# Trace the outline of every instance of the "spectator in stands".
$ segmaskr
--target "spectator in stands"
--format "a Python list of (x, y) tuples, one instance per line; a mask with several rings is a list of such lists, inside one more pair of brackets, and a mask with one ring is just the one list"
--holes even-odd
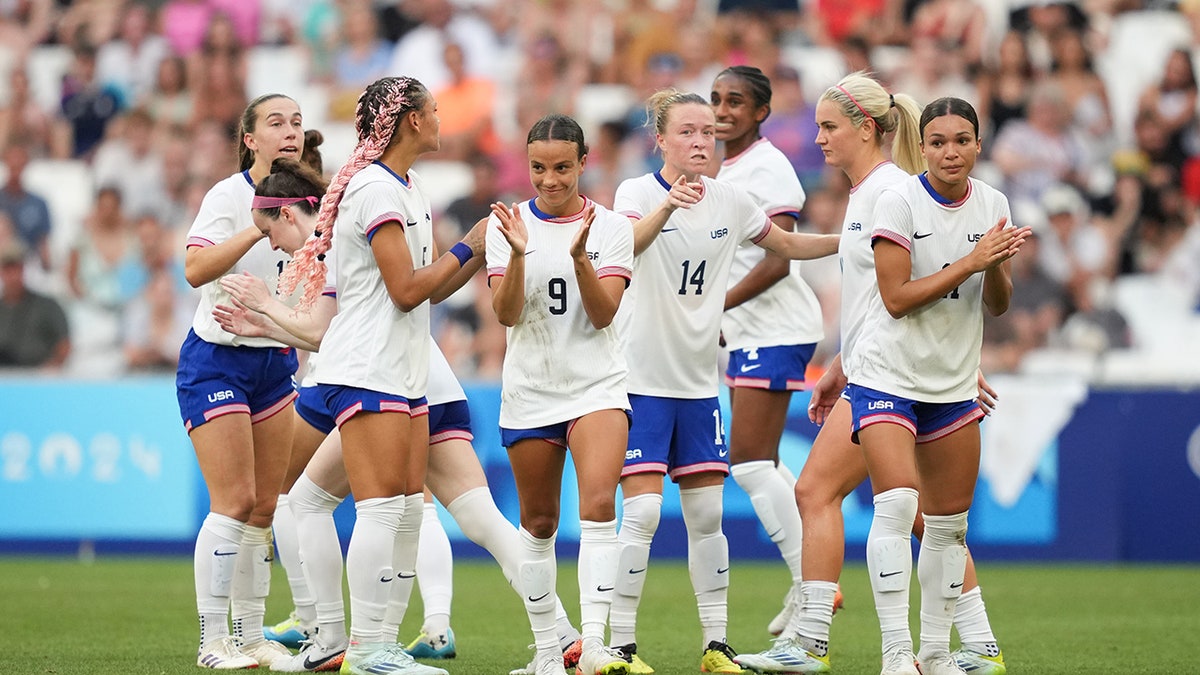
[(34, 253), (44, 270), (50, 270), (51, 264), (49, 237), (52, 223), (47, 202), (39, 195), (30, 192), (23, 186), (24, 172), (30, 160), (29, 148), (24, 138), (17, 137), (10, 140), (3, 153), (3, 159), (7, 172), (7, 178), (0, 192), (0, 211), (10, 219), (18, 239), (26, 249)]
[(1090, 209), (1078, 191), (1068, 185), (1058, 184), (1046, 189), (1041, 201), (1047, 223), (1037, 246), (1037, 258), (1042, 271), (1053, 281), (1067, 290), (1074, 308), (1090, 307), (1093, 281), (1107, 277), (1112, 267), (1113, 257), (1111, 245), (1104, 232), (1092, 223)]
[(163, 181), (165, 168), (159, 145), (154, 144), (154, 120), (144, 109), (134, 109), (113, 123), (117, 134), (110, 133), (108, 138), (100, 144), (93, 161), (93, 171), (95, 184), (115, 186), (119, 191), (125, 215), (130, 216), (159, 209), (164, 204), (166, 197)]
[(168, 0), (162, 7), (160, 16), (164, 35), (173, 54), (188, 58), (200, 50), (214, 9), (207, 0)]
[(392, 45), (380, 37), (374, 12), (368, 0), (350, 0), (341, 6), (341, 29), (337, 34), (337, 43), (332, 56), (332, 62), (330, 101), (330, 117), (337, 120), (353, 121), (358, 98), (367, 85), (388, 74), (391, 63)]
[(976, 87), (968, 78), (960, 47), (955, 42), (942, 40), (926, 35), (917, 35), (912, 38), (910, 57), (903, 68), (892, 76), (893, 88), (909, 92), (922, 106), (940, 97), (950, 96), (974, 101), (977, 93)]
[(9, 76), (7, 101), (0, 102), (0, 143), (7, 145), (12, 139), (20, 139), (29, 149), (31, 156), (42, 157), (51, 155), (51, 131), (53, 120), (34, 97), (25, 64), (21, 62), (14, 65)]
[(912, 16), (911, 34), (915, 36), (927, 36), (939, 41), (954, 44), (967, 68), (973, 68), (981, 63), (986, 36), (987, 18), (982, 6), (974, 0), (928, 0), (918, 5)]
[(458, 43), (463, 49), (466, 72), (474, 76), (494, 78), (499, 64), (499, 44), (489, 25), (475, 14), (457, 10), (449, 0), (412, 0), (410, 4), (414, 17), (420, 20), (421, 24), (404, 35), (397, 41), (393, 53), (389, 73), (402, 73), (421, 81), (431, 93), (450, 85), (450, 73), (440, 56), (448, 42)]
[(168, 55), (168, 45), (164, 38), (153, 31), (154, 11), (145, 3), (130, 3), (125, 6), (120, 22), (119, 33), (115, 39), (100, 45), (97, 56), (97, 76), (100, 82), (113, 88), (119, 92), (123, 105), (132, 106), (149, 94), (155, 84), (159, 63)]
[(191, 325), (192, 307), (180, 297), (173, 274), (166, 268), (160, 268), (152, 272), (148, 282), (140, 294), (126, 308), (123, 319), (124, 350), (127, 367), (132, 370), (173, 371), (177, 366), (180, 347)]
[(981, 359), (981, 370), (988, 373), (1016, 372), (1023, 357), (1028, 351), (1047, 346), (1067, 314), (1069, 300), (1063, 287), (1044, 272), (1039, 262), (1042, 227), (1034, 227), (1033, 234), (1024, 242), (1022, 255), (1013, 257), (1011, 268), (1013, 292), (1009, 311), (998, 317), (985, 317), (983, 349)]
[(981, 122), (986, 123), (988, 137), (997, 138), (1008, 122), (1025, 118), (1029, 92), (1035, 77), (1035, 72), (1022, 36), (1018, 33), (1010, 31), (1004, 35), (998, 47), (994, 65), (984, 69), (976, 79)]
[(121, 193), (116, 187), (106, 186), (98, 191), (92, 210), (84, 220), (84, 226), (69, 254), (66, 273), (71, 294), (87, 309), (110, 315), (118, 315), (124, 303), (134, 296), (136, 289), (128, 288), (124, 280), (129, 278), (130, 271), (138, 268), (140, 264), (137, 244), (127, 220), (123, 215)]
[(234, 135), (247, 102), (245, 87), (247, 64), (245, 49), (239, 41), (232, 21), (227, 14), (217, 13), (212, 16), (200, 51), (192, 56), (189, 62), (189, 81), (193, 83), (195, 97), (193, 124), (207, 121), (216, 122), (222, 126), (226, 137)]
[(1167, 153), (1176, 169), (1181, 168), (1182, 162), (1173, 159), (1186, 156), (1197, 139), (1189, 137), (1195, 135), (1197, 102), (1198, 98), (1196, 78), (1192, 64), (1190, 50), (1178, 49), (1171, 52), (1166, 61), (1160, 81), (1143, 92), (1138, 101), (1138, 116), (1150, 122), (1166, 135), (1168, 145)]
[(61, 93), (61, 105), (62, 117), (56, 126), (56, 155), (66, 158), (88, 159), (104, 136), (109, 122), (121, 112), (121, 99), (116, 90), (100, 82), (96, 76), (96, 48), (89, 43), (80, 43), (74, 49), (74, 57), (68, 74), (64, 77)]
[(772, 77), (773, 91), (770, 116), (762, 123), (761, 130), (763, 136), (771, 139), (771, 143), (786, 156), (794, 169), (806, 193), (811, 194), (821, 188), (825, 171), (825, 155), (813, 141), (817, 137), (818, 128), (815, 121), (815, 108), (805, 100), (799, 72), (792, 67), (780, 64), (776, 66)]
[(42, 368), (61, 369), (70, 352), (69, 330), (66, 316), (61, 306), (52, 298), (35, 293), (26, 287), (24, 279), (25, 251), (18, 245), (11, 245), (0, 252), (0, 363), (0, 367)]
[(1005, 177), (1005, 193), (1011, 201), (1038, 201), (1047, 187), (1060, 182), (1082, 187), (1086, 182), (1082, 173), (1086, 166), (1087, 157), (1083, 147), (1069, 131), (1070, 115), (1063, 92), (1050, 82), (1043, 81), (1034, 86), (1029, 98), (1027, 119), (1010, 122), (997, 137), (993, 149), (992, 158)]
[(441, 149), (432, 158), (459, 161), (463, 161), (479, 155), (494, 155), (501, 151), (501, 143), (494, 130), (492, 118), (494, 111), (496, 92), (495, 84), (487, 78), (470, 75), (466, 70), (463, 47), (455, 43), (447, 43), (443, 55), (450, 78), (448, 86), (434, 92), (434, 98), (439, 102)]
[(1110, 154), (1115, 147), (1112, 135), (1112, 120), (1105, 85), (1094, 69), (1092, 57), (1082, 33), (1074, 30), (1062, 30), (1053, 37), (1050, 45), (1053, 57), (1052, 66), (1047, 79), (1052, 82), (1063, 92), (1073, 128), (1078, 131), (1089, 153), (1089, 161), (1100, 162)]
[(170, 55), (159, 62), (153, 87), (138, 104), (144, 107), (157, 123), (168, 127), (186, 125), (193, 119), (195, 106), (193, 93), (189, 87), (186, 63), (182, 57)]

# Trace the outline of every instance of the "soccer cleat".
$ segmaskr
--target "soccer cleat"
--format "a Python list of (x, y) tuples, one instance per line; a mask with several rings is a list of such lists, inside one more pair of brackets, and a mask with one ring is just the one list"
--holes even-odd
[(709, 673), (744, 673), (743, 668), (735, 662), (736, 652), (726, 642), (710, 641), (702, 656), (700, 667), (700, 672)]
[(881, 671), (881, 675), (921, 675), (916, 665), (916, 659), (910, 647), (900, 647), (885, 653), (883, 659), (883, 666)]
[(447, 628), (446, 632), (431, 635), (423, 630), (417, 638), (407, 645), (406, 650), (413, 658), (430, 659), (453, 659), (456, 655), (455, 637), (452, 629)]
[(310, 638), (313, 631), (310, 627), (306, 628), (294, 610), (288, 618), (272, 626), (264, 626), (263, 631), (265, 639), (278, 642), (289, 648), (298, 649), (302, 647), (302, 642)]
[(293, 655), (289, 649), (278, 642), (267, 640), (263, 640), (249, 645), (241, 644), (240, 649), (243, 653), (257, 661), (260, 666), (268, 667), (274, 662), (278, 660), (290, 659)]
[(565, 669), (575, 668), (579, 662), (582, 652), (582, 638), (577, 638), (568, 645), (563, 651), (563, 665)]
[(768, 623), (768, 632), (773, 636), (779, 636), (786, 628), (791, 618), (797, 610), (799, 605), (799, 595), (797, 592), (797, 587), (792, 585), (785, 596), (782, 610)]
[(841, 589), (839, 584), (835, 594), (833, 606), (833, 613), (836, 614), (839, 609), (844, 608), (844, 596)]
[(344, 675), (449, 675), (445, 670), (416, 662), (405, 650), (403, 645), (382, 643), (362, 644), (351, 643), (344, 656), (340, 671)]
[(761, 673), (776, 673), (797, 674), (826, 673), (831, 671), (828, 656), (821, 657), (809, 652), (794, 638), (782, 638), (776, 640), (771, 648), (757, 654), (740, 654), (735, 656), (733, 660), (746, 669)]
[(341, 667), (347, 646), (346, 642), (330, 647), (326, 647), (320, 644), (317, 638), (304, 643), (300, 652), (286, 659), (278, 659), (271, 663), (270, 669), (275, 672), (337, 672)]
[(576, 675), (625, 675), (629, 673), (630, 662), (622, 650), (600, 644), (590, 648), (585, 647), (582, 651), (576, 669)]
[(630, 643), (615, 648), (620, 650), (630, 663), (629, 675), (653, 675), (655, 671), (645, 662), (638, 656), (636, 643)]
[(197, 665), (202, 668), (228, 670), (257, 668), (259, 665), (258, 661), (240, 650), (237, 639), (230, 635), (210, 641), (199, 649), (197, 659)]
[(540, 656), (535, 656), (534, 660), (530, 665), (530, 675), (566, 675), (566, 669), (561, 658), (552, 653), (547, 653)]
[(994, 657), (963, 648), (953, 652), (951, 656), (961, 670), (971, 675), (1006, 675), (1006, 668), (1002, 653), (998, 652)]
[(918, 664), (918, 671), (923, 675), (965, 675), (965, 671), (957, 665), (954, 658), (947, 652), (929, 655), (921, 658)]

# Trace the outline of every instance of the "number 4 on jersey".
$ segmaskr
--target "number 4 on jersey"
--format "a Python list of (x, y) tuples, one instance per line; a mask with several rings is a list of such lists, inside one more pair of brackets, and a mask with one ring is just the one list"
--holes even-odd
[(682, 264), (682, 275), (681, 284), (677, 294), (683, 295), (687, 295), (687, 287), (689, 283), (695, 287), (694, 294), (698, 295), (702, 294), (704, 279), (706, 260), (701, 260), (699, 264), (689, 276), (691, 260), (685, 260)]

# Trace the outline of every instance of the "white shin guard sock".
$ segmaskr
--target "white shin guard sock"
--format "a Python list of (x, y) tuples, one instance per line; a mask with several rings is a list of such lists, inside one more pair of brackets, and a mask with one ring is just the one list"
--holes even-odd
[(237, 563), (231, 590), (231, 621), (234, 635), (245, 645), (252, 645), (264, 640), (263, 623), (265, 615), (265, 603), (270, 591), (271, 565), (273, 554), (270, 528), (256, 527), (246, 525), (237, 557)]
[(793, 585), (799, 585), (802, 580), (801, 569), (802, 535), (801, 520), (795, 499), (794, 480), (790, 485), (783, 477), (772, 460), (746, 462), (733, 465), (730, 470), (736, 482), (748, 495), (758, 518), (770, 538), (778, 547), (782, 556), (790, 571)]
[(518, 584), (534, 636), (535, 646), (539, 654), (561, 654), (557, 633), (555, 617), (556, 591), (556, 575), (555, 536), (545, 539), (538, 539), (522, 528), (520, 534), (524, 554), (518, 575)]
[(882, 636), (882, 648), (885, 653), (898, 646), (905, 646), (911, 649), (912, 641), (908, 623), (909, 597), (912, 569), (911, 533), (917, 510), (917, 490), (910, 488), (896, 488), (876, 495), (874, 499), (875, 510), (867, 541), (867, 564)]
[(328, 493), (317, 485), (306, 475), (301, 475), (289, 494), (289, 503), (296, 520), (297, 544), (302, 570), (315, 603), (316, 618), (322, 645), (340, 644), (346, 637), (344, 597), (342, 584), (344, 563), (340, 543), (333, 516), (334, 511), (343, 500)]
[(316, 613), (315, 602), (305, 577), (300, 558), (296, 519), (287, 494), (279, 494), (277, 501), (277, 507), (273, 522), (274, 539), (280, 563), (285, 570), (297, 617), (305, 626), (312, 627), (316, 622)]
[(616, 519), (605, 522), (581, 521), (580, 544), (578, 558), (578, 578), (581, 612), (580, 629), (584, 641), (595, 640), (598, 645), (603, 643), (605, 629), (616, 583), (616, 574), (619, 550)]
[(925, 524), (918, 562), (918, 576), (921, 588), (921, 606), (920, 655), (927, 655), (949, 653), (950, 635), (956, 603), (962, 591), (966, 558), (965, 536), (967, 527), (967, 512), (951, 515), (924, 515)]
[(228, 623), (231, 587), (239, 551), (245, 528), (245, 524), (232, 518), (210, 512), (204, 520), (198, 534), (194, 554), (194, 578), (198, 612), (200, 619), (200, 643), (201, 647), (216, 639), (229, 635)]
[(395, 578), (394, 557), (397, 534), (405, 510), (405, 496), (357, 500), (356, 505), (357, 515), (346, 558), (346, 566), (350, 592), (351, 620), (350, 640), (361, 643), (379, 643), (384, 641), (382, 625)]
[(695, 593), (702, 632), (702, 649), (711, 641), (726, 642), (728, 617), (727, 594), (729, 583), (729, 566), (728, 543), (721, 529), (723, 484), (705, 487), (680, 490), (681, 508), (687, 531), (689, 572)]
[(650, 546), (660, 521), (662, 494), (648, 493), (624, 499), (618, 539), (619, 548), (616, 587), (612, 600), (610, 616), (611, 645), (618, 646), (636, 642), (636, 617), (647, 574)]
[(423, 507), (423, 516), (416, 564), (418, 584), (424, 610), (423, 630), (431, 634), (443, 634), (449, 628), (453, 587), (453, 556), (450, 542), (439, 518), (436, 504), (427, 501)]
[(391, 588), (387, 607), (381, 627), (385, 641), (397, 640), (399, 627), (404, 620), (416, 580), (416, 568), (419, 546), (419, 537), (424, 517), (423, 501), (423, 492), (404, 496), (404, 510), (394, 543), (393, 556), (393, 568), (396, 576)]

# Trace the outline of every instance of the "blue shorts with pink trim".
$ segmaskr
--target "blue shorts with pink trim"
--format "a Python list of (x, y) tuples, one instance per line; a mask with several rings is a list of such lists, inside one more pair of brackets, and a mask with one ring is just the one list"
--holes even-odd
[(735, 388), (755, 388), (776, 391), (803, 391), (806, 385), (805, 376), (807, 366), (815, 351), (816, 343), (811, 344), (745, 348), (730, 351), (728, 365), (723, 379), (727, 386)]
[(323, 397), (318, 386), (300, 387), (295, 404), (295, 412), (309, 425), (325, 434), (331, 433), (337, 426), (333, 417), (329, 412)]
[(853, 418), (852, 440), (858, 444), (858, 431), (874, 424), (885, 423), (897, 424), (909, 430), (914, 435), (917, 444), (936, 441), (973, 423), (985, 416), (976, 400), (950, 403), (924, 403), (852, 384), (848, 386)]
[(429, 406), (429, 422), (430, 436), (429, 445), (433, 445), (456, 439), (469, 441), (473, 440), (469, 406), (467, 400), (458, 400)]
[(230, 346), (210, 343), (198, 337), (193, 330), (189, 332), (181, 348), (176, 380), (178, 401), (185, 428), (189, 431), (217, 417), (235, 413), (249, 414), (252, 423), (260, 422), (285, 409), (297, 397), (293, 377), (298, 366), (295, 350), (290, 348)]
[(630, 431), (622, 477), (642, 473), (655, 473), (666, 474), (676, 481), (682, 476), (695, 473), (710, 472), (729, 473), (729, 459), (718, 398), (683, 399), (631, 394), (629, 398), (633, 411), (633, 424)]
[[(575, 424), (579, 418), (535, 428), (500, 428), (502, 445), (507, 448), (523, 440), (536, 439), (545, 440), (564, 449), (568, 447), (568, 439)], [(632, 427), (632, 414), (630, 410), (625, 410), (626, 417)]]
[(348, 419), (361, 412), (397, 412), (416, 417), (429, 414), (429, 407), (424, 396), (411, 399), (402, 396), (342, 385), (317, 384), (319, 389), (329, 411), (339, 429)]

